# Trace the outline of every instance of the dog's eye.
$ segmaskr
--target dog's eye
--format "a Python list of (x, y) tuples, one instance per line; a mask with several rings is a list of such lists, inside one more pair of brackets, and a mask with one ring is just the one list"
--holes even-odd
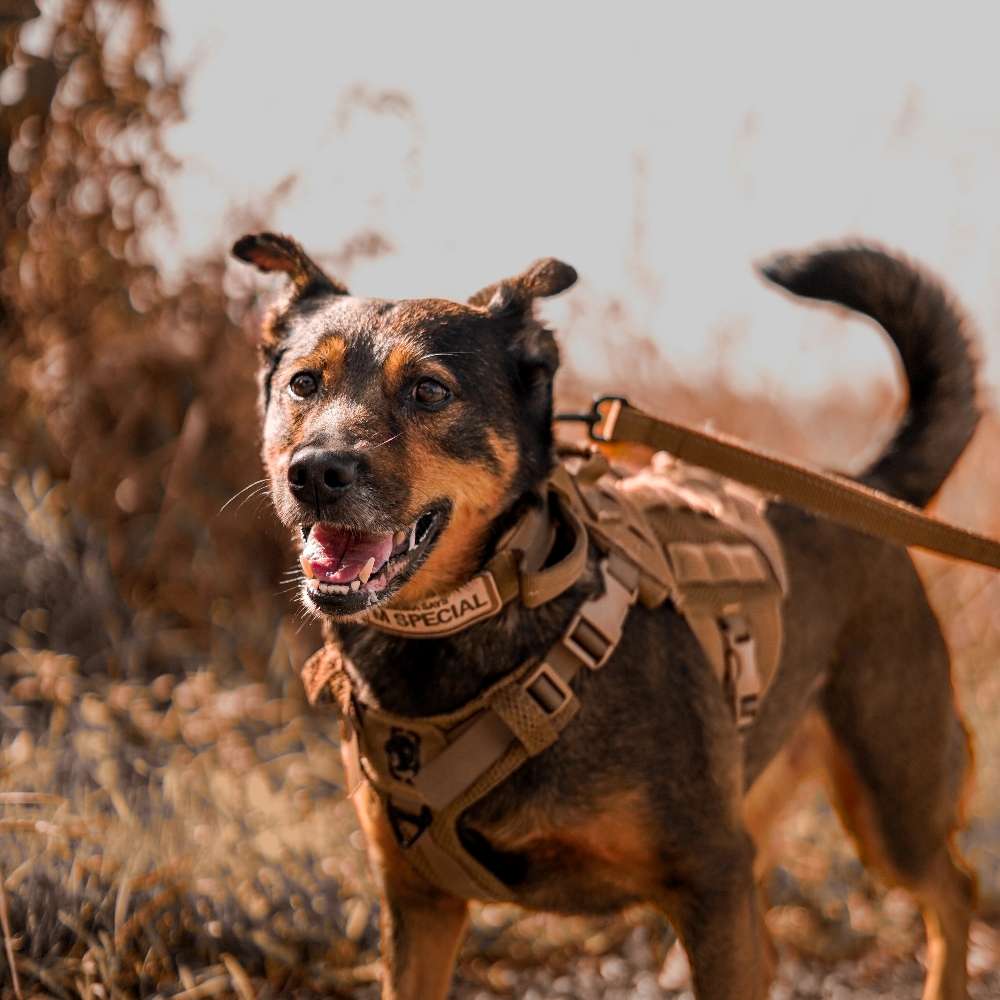
[(436, 380), (429, 378), (424, 378), (415, 384), (412, 392), (413, 398), (420, 406), (430, 409), (438, 408), (450, 399), (451, 393), (446, 387)]
[(316, 377), (312, 374), (308, 372), (299, 372), (293, 376), (289, 383), (289, 392), (294, 398), (301, 399), (307, 398), (315, 394), (318, 389), (318, 382)]

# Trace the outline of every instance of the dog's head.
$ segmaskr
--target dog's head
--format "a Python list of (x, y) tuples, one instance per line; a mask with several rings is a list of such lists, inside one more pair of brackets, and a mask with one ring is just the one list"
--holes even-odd
[(291, 238), (266, 233), (242, 237), (232, 248), (235, 255), (265, 271), (286, 273), (289, 291), (264, 319), (261, 341), (261, 402), (264, 423), (263, 456), (278, 517), (301, 535), (305, 601), (312, 609), (329, 615), (352, 616), (384, 602), (409, 603), (462, 584), (477, 568), (494, 526), (518, 499), (546, 478), (552, 462), (552, 381), (559, 359), (554, 337), (532, 318), (532, 300), (561, 292), (577, 279), (574, 269), (552, 258), (538, 261), (522, 274), (482, 289), (463, 304), (434, 298), (393, 301), (352, 297), (341, 283), (325, 274)]

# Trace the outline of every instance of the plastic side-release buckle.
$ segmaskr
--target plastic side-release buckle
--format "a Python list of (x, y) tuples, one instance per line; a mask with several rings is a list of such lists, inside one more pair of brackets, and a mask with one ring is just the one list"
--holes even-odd
[(761, 689), (761, 683), (757, 662), (755, 642), (747, 619), (741, 612), (722, 616), (717, 620), (724, 643), (724, 657), (726, 673), (725, 686), (732, 699), (734, 714), (737, 726), (741, 733), (751, 726), (757, 714)]
[(609, 559), (604, 559), (598, 564), (605, 584), (603, 594), (585, 602), (574, 617), (561, 641), (572, 654), (591, 670), (596, 670), (603, 666), (620, 641), (625, 620), (638, 592), (638, 572), (629, 586), (619, 580), (609, 565)]

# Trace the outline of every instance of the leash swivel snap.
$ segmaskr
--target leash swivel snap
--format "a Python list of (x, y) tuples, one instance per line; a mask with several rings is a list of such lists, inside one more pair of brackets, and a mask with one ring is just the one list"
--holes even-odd
[[(612, 439), (610, 432), (622, 407), (630, 405), (627, 397), (619, 395), (601, 395), (594, 398), (589, 412), (583, 413), (561, 413), (554, 416), (554, 421), (567, 422), (580, 422), (586, 424), (589, 438), (596, 443), (610, 443)], [(604, 404), (612, 404), (607, 413), (601, 411)]]

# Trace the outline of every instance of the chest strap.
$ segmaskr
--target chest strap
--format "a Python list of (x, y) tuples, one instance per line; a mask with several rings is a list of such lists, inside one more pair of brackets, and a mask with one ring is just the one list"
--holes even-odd
[(638, 597), (639, 572), (634, 564), (614, 552), (599, 562), (602, 590), (580, 606), (566, 630), (540, 661), (530, 660), (480, 696), (454, 713), (423, 718), (402, 717), (365, 705), (353, 696), (342, 654), (331, 644), (318, 651), (302, 670), (309, 702), (334, 701), (340, 707), (349, 791), (353, 794), (363, 779), (376, 789), (397, 840), (419, 872), (435, 884), (462, 898), (502, 901), (514, 899), (509, 889), (470, 855), (461, 842), (457, 826), (460, 816), (527, 761), (550, 747), (581, 706), (571, 686), (582, 669), (597, 670), (604, 666), (619, 642), (626, 616)]

